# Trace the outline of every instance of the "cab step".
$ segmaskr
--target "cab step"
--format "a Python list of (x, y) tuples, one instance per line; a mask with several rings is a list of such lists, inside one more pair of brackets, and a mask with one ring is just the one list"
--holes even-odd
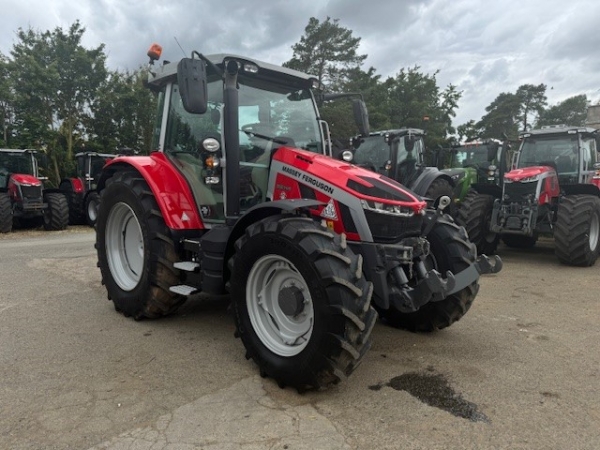
[(192, 286), (186, 285), (176, 285), (174, 286), (168, 287), (170, 291), (176, 294), (177, 294), (184, 296), (188, 296), (199, 292), (201, 291), (197, 288)]
[(201, 265), (197, 263), (192, 261), (178, 261), (173, 264), (173, 268), (189, 272), (197, 272)]

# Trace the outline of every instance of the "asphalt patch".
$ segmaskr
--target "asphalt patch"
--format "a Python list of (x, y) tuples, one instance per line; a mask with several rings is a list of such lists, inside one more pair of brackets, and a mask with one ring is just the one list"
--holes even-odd
[[(489, 417), (479, 411), (477, 405), (462, 398), (462, 396), (454, 391), (444, 376), (439, 374), (411, 372), (393, 378), (385, 385), (397, 390), (407, 392), (427, 405), (441, 409), (450, 413), (457, 417), (467, 419), (473, 422), (481, 422), (490, 423)], [(378, 385), (370, 386), (369, 389), (377, 391), (384, 387), (380, 384)]]

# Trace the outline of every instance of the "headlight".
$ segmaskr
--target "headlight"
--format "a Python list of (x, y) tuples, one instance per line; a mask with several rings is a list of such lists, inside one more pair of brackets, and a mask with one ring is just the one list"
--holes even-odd
[(364, 200), (361, 200), (362, 207), (367, 210), (373, 211), (379, 213), (397, 216), (406, 217), (411, 217), (415, 214), (413, 210), (409, 208), (396, 205), (389, 204), (381, 202), (376, 202)]
[(202, 141), (202, 145), (205, 150), (212, 153), (218, 151), (220, 148), (220, 144), (218, 140), (214, 138), (207, 138)]
[(536, 182), (540, 179), (540, 175), (534, 175), (536, 176), (527, 177), (520, 180), (518, 181), (522, 183)]

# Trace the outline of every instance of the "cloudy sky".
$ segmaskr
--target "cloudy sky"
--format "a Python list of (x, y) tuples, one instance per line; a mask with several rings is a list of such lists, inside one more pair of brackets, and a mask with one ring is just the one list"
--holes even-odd
[(549, 103), (553, 105), (574, 95), (586, 94), (593, 103), (600, 101), (600, 1), (594, 0), (298, 0), (93, 0), (0, 0), (3, 13), (0, 19), (0, 52), (8, 55), (16, 38), (15, 31), (20, 28), (44, 31), (60, 27), (66, 30), (77, 19), (86, 29), (83, 45), (89, 49), (104, 43), (110, 69), (135, 69), (147, 62), (146, 51), (153, 41), (163, 45), (163, 59), (175, 60), (184, 55), (177, 41), (188, 55), (193, 49), (205, 53), (232, 52), (279, 64), (292, 58), (291, 46), (299, 41), (311, 16), (323, 21), (329, 16), (361, 38), (360, 53), (369, 55), (363, 69), (373, 66), (382, 77), (393, 76), (403, 67), (419, 66), (421, 71), (431, 74), (438, 70), (438, 85), (443, 88), (452, 83), (464, 92), (453, 124), (461, 124), (471, 119), (480, 120), (486, 108), (500, 92), (514, 92), (522, 84), (546, 84)]

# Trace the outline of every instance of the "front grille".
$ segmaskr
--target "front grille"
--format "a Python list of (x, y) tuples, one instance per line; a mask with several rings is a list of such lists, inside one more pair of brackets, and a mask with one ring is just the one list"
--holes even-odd
[(40, 186), (28, 186), (20, 185), (20, 187), (21, 193), (24, 199), (34, 200), (38, 200), (42, 198), (42, 187)]
[(504, 202), (515, 202), (517, 203), (526, 202), (535, 198), (537, 187), (538, 182), (530, 182), (524, 183), (515, 182), (511, 183), (506, 183), (504, 191)]
[(416, 236), (420, 235), (423, 222), (423, 215), (415, 215), (408, 217), (401, 217), (364, 210), (365, 214), (374, 242), (389, 243), (394, 243), (408, 236)]

